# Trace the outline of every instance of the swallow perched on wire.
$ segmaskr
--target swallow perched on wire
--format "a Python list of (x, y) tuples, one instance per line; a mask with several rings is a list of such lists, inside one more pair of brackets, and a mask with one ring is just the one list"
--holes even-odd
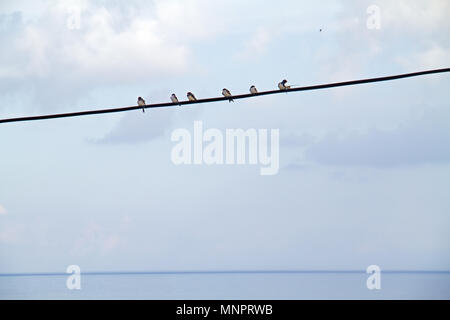
[(255, 86), (253, 85), (252, 85), (249, 90), (250, 92), (250, 93), (254, 94), (258, 93), (258, 92)]
[[(142, 97), (138, 97), (138, 98), (137, 102), (139, 106), (143, 106), (142, 107), (146, 105), (145, 101)], [(142, 111), (145, 112), (145, 108), (142, 108)]]
[(233, 102), (232, 101), (234, 102), (232, 98), (231, 98), (232, 96), (229, 90), (225, 88), (222, 91), (223, 96), (228, 97), (229, 97), (229, 102)]
[(290, 89), (290, 86), (286, 85), (287, 81), (288, 80), (284, 80), (279, 83), (278, 84), (278, 88), (281, 90), (285, 90)]
[(172, 102), (180, 105), (179, 102), (179, 101), (175, 94), (172, 94), (170, 98)]
[(197, 100), (194, 95), (193, 93), (189, 92), (188, 91), (187, 96), (188, 100), (191, 101), (195, 101)]

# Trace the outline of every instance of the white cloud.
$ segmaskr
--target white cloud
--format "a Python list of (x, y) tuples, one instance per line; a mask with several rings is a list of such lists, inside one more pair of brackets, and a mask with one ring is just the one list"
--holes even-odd
[(225, 20), (221, 14), (223, 7), (220, 3), (202, 0), (157, 0), (155, 4), (156, 19), (162, 33), (169, 37), (180, 41), (204, 39), (215, 35), (225, 28)]
[[(96, 7), (82, 12), (80, 29), (68, 29), (65, 23), (68, 16), (65, 8), (57, 7), (42, 16), (38, 24), (26, 23), (22, 31), (14, 39), (10, 39), (8, 54), (8, 74), (3, 73), (3, 77), (14, 74), (16, 78), (36, 77), (41, 78), (56, 76), (62, 81), (75, 76), (89, 78), (113, 79), (120, 81), (133, 79), (138, 80), (160, 77), (163, 72), (171, 74), (183, 72), (186, 68), (188, 55), (188, 51), (185, 46), (173, 42), (161, 36), (161, 26), (158, 21), (143, 17), (137, 17), (129, 20), (118, 28), (120, 17), (102, 7)], [(11, 70), (11, 62), (15, 68)], [(59, 32), (53, 31), (60, 28)], [(16, 61), (15, 57), (21, 58)]]
[(1, 205), (0, 206), (0, 215), (6, 215), (7, 213), (6, 209)]
[[(55, 4), (46, 6), (48, 10), (30, 19), (25, 13), (13, 13), (8, 16), (0, 16), (0, 40), (4, 49), (0, 53), (0, 99), (8, 99), (17, 105), (19, 101), (29, 98), (34, 104), (23, 102), (24, 108), (45, 109), (63, 108), (76, 105), (78, 100), (88, 96), (95, 91), (114, 86), (131, 86), (181, 75), (187, 72), (189, 62), (192, 58), (189, 47), (164, 30), (165, 25), (158, 17), (144, 14), (133, 15), (134, 11), (121, 11), (117, 8), (107, 8), (99, 6), (80, 7), (80, 29), (68, 28), (67, 23), (70, 13), (67, 7)], [(54, 98), (56, 92), (65, 97), (63, 102)], [(1, 108), (8, 108), (9, 103), (3, 102)], [(15, 106), (15, 113), (21, 107)]]
[(450, 49), (445, 48), (436, 44), (432, 44), (431, 46), (424, 50), (420, 52), (415, 53), (408, 57), (401, 56), (397, 57), (397, 61), (407, 69), (413, 70), (418, 68), (423, 69), (444, 68), (448, 67), (450, 59)]
[(256, 58), (262, 54), (266, 51), (271, 39), (271, 35), (269, 31), (263, 28), (258, 29), (244, 45), (242, 51), (238, 53), (237, 57), (244, 60), (247, 60)]
[(118, 33), (114, 31), (112, 24), (107, 20), (103, 20), (108, 14), (101, 14), (93, 19), (91, 32), (87, 33), (78, 43), (67, 44), (62, 50), (68, 62), (72, 62), (84, 74), (111, 76), (120, 81), (137, 79), (141, 80), (160, 77), (162, 73), (173, 74), (181, 73), (186, 70), (187, 65), (188, 51), (186, 47), (168, 42), (159, 36), (157, 25), (152, 21), (140, 19), (133, 21), (126, 30)]
[(382, 0), (377, 2), (377, 5), (381, 8), (382, 26), (388, 28), (394, 27), (408, 32), (423, 31), (429, 31), (441, 29), (443, 25), (448, 25), (448, 14), (450, 11), (450, 2), (446, 0), (441, 0), (425, 1), (419, 0), (397, 1)]

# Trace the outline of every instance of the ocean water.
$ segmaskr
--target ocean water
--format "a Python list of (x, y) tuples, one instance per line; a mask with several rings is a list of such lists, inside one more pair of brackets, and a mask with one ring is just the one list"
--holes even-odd
[(302, 272), (244, 273), (234, 272), (232, 273), (147, 273), (81, 274), (81, 290), (69, 290), (66, 286), (66, 281), (69, 275), (63, 274), (29, 275), (0, 275), (0, 299), (450, 299), (450, 272), (382, 272), (381, 277), (381, 290), (367, 290), (366, 281), (369, 275), (363, 272)]

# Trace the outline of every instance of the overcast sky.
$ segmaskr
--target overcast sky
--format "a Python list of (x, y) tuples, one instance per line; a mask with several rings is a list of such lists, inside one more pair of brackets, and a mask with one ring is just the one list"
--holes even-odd
[[(63, 272), (70, 263), (79, 265), (82, 271), (151, 270), (319, 269), (363, 269), (374, 263), (383, 269), (450, 270), (450, 75), (441, 74), (367, 85), (277, 95), (183, 107), (32, 122), (0, 124), (0, 272)], [(199, 98), (219, 96), (224, 86), (234, 94), (247, 92), (252, 83), (260, 90), (272, 90), (284, 77), (292, 84), (307, 85), (450, 67), (450, 4), (447, 0), (419, 1), (320, 1), (320, 5), (307, 1), (266, 2), (256, 1), (163, 0), (159, 1), (0, 1), (0, 118), (134, 105), (139, 95), (149, 103), (169, 101), (170, 94), (176, 93), (181, 100), (189, 90)], [(171, 160), (171, 132), (178, 128), (192, 129), (194, 120), (202, 120), (205, 128), (280, 129), (280, 169), (277, 175), (261, 176), (256, 165), (174, 165)], [(368, 7), (374, 4), (380, 8), (381, 29), (367, 29)]]

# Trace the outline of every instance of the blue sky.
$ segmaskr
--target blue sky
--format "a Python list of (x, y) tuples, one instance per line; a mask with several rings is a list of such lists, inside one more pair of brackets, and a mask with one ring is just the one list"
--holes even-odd
[[(69, 264), (78, 264), (83, 271), (147, 270), (314, 269), (363, 269), (374, 263), (383, 269), (450, 270), (450, 150), (450, 76), (443, 74), (375, 84), (263, 97), (237, 101), (146, 111), (0, 125), (0, 272), (64, 272)], [(169, 101), (171, 92), (184, 99), (186, 91), (193, 91), (198, 98), (218, 96), (224, 86), (234, 93), (246, 93), (252, 83), (262, 90), (271, 90), (283, 77), (293, 84), (306, 85), (449, 67), (450, 57), (449, 1), (325, 1), (318, 5), (304, 0), (262, 4), (258, 1), (128, 1), (126, 6), (118, 1), (3, 1), (0, 5), (0, 118), (134, 105), (139, 95), (149, 102)], [(202, 120), (205, 128), (275, 128), (280, 130), (280, 172), (275, 176), (261, 176), (256, 166), (175, 166), (171, 161), (171, 132), (178, 128), (192, 129), (194, 120)], [(381, 9), (381, 29), (367, 29), (367, 8), (374, 3)]]

